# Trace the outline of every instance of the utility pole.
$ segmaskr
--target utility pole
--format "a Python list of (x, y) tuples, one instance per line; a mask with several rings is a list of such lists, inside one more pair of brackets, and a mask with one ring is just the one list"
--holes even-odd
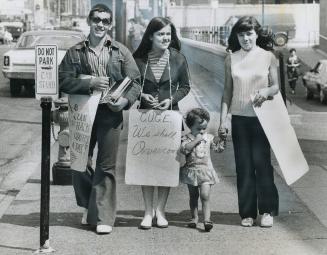
[(264, 15), (265, 17), (265, 0), (262, 0), (262, 26), (264, 26), (265, 22)]

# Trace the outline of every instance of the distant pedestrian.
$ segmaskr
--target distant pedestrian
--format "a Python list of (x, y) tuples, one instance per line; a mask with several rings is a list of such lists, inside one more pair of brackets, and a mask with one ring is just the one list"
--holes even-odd
[(191, 221), (187, 226), (191, 228), (196, 228), (199, 220), (198, 209), (198, 200), (200, 196), (202, 207), (202, 211), (204, 215), (204, 228), (208, 233), (213, 227), (213, 223), (210, 218), (211, 213), (210, 210), (210, 194), (212, 185), (220, 181), (212, 164), (210, 156), (210, 149), (212, 148), (217, 150), (218, 137), (214, 137), (213, 135), (206, 132), (207, 126), (210, 119), (209, 112), (201, 108), (195, 108), (188, 112), (186, 119), (186, 125), (190, 128), (190, 132), (182, 137), (181, 151), (186, 157), (186, 164), (181, 168), (180, 175), (180, 182), (187, 184), (190, 196), (189, 201), (191, 216)]
[(4, 43), (7, 44), (11, 44), (13, 40), (12, 34), (5, 28), (4, 35)]
[[(219, 133), (225, 133), (227, 128), (227, 113), (231, 110), (232, 118), (232, 136), (236, 166), (239, 213), (241, 217), (241, 225), (247, 227), (253, 226), (258, 213), (262, 215), (261, 222), (261, 227), (271, 227), (273, 224), (273, 216), (278, 214), (279, 201), (277, 189), (274, 182), (273, 168), (271, 162), (270, 144), (254, 111), (253, 107), (260, 107), (268, 98), (273, 96), (278, 93), (279, 89), (277, 67), (277, 61), (274, 55), (270, 52), (273, 38), (269, 34), (263, 33), (260, 25), (254, 17), (248, 16), (244, 16), (238, 20), (232, 29), (228, 42), (228, 46), (227, 50), (232, 52), (227, 57), (225, 61), (225, 83), (224, 92), (221, 105), (221, 109)], [(254, 95), (254, 101), (251, 100), (251, 95)]]
[(143, 35), (145, 31), (145, 27), (136, 20), (138, 19), (133, 18), (128, 21), (130, 21), (129, 36), (131, 47), (132, 52), (134, 52), (138, 47), (142, 39)]
[(299, 70), (300, 62), (300, 61), (297, 55), (296, 54), (296, 49), (293, 48), (289, 50), (290, 54), (290, 55), (288, 59), (287, 60), (287, 71), (288, 81), (291, 89), (291, 93), (294, 94), (295, 94), (295, 90), (297, 83), (298, 78), (300, 74)]

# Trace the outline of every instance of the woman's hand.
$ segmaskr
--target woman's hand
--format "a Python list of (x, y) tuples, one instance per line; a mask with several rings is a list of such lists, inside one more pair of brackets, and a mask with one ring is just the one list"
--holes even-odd
[(254, 107), (261, 107), (262, 103), (267, 100), (267, 99), (269, 95), (269, 88), (264, 88), (259, 90), (258, 90), (255, 95), (253, 102)]
[(170, 108), (171, 104), (171, 100), (170, 99), (166, 99), (157, 104), (152, 108), (156, 109), (161, 110), (166, 110)]
[(158, 100), (150, 94), (148, 94), (142, 93), (141, 99), (142, 97), (142, 99), (148, 107), (153, 108), (158, 104)]

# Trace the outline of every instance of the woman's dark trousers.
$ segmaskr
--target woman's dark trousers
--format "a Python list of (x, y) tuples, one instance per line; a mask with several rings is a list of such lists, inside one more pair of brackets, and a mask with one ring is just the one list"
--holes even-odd
[(236, 166), (239, 213), (242, 218), (250, 217), (256, 219), (258, 210), (259, 210), (259, 214), (268, 213), (272, 215), (277, 215), (278, 213), (279, 201), (277, 188), (274, 183), (273, 168), (271, 164), (271, 158), (270, 145), (257, 117), (249, 117), (234, 115), (232, 117), (232, 135)]

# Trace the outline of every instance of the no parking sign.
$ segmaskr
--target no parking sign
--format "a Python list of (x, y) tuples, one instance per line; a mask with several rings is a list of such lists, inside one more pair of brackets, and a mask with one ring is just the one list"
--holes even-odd
[(57, 45), (37, 45), (35, 48), (35, 54), (36, 58), (35, 61), (36, 65), (35, 72), (35, 87), (36, 99), (40, 100), (43, 97), (50, 97), (54, 100), (58, 99), (59, 90), (58, 81), (58, 76), (57, 53)]

